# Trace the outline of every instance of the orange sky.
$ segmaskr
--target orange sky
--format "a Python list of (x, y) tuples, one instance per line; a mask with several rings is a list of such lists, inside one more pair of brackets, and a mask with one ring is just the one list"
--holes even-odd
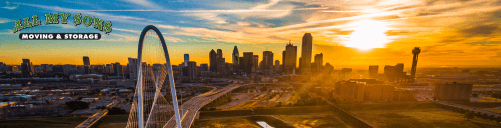
[[(273, 0), (268, 2), (237, 6), (241, 3), (228, 3), (223, 10), (177, 10), (168, 12), (193, 19), (198, 26), (186, 26), (152, 22), (163, 31), (169, 48), (173, 64), (178, 64), (182, 62), (184, 53), (190, 53), (191, 60), (199, 63), (208, 63), (208, 54), (211, 49), (222, 48), (227, 62), (231, 62), (231, 53), (234, 46), (238, 46), (240, 52), (253, 52), (261, 57), (263, 51), (267, 49), (273, 52), (275, 60), (281, 60), (281, 54), (290, 39), (298, 48), (298, 57), (301, 57), (301, 38), (304, 33), (311, 33), (313, 37), (313, 54), (324, 53), (324, 61), (340, 67), (350, 67), (344, 65), (394, 65), (398, 63), (404, 63), (407, 69), (411, 64), (412, 60), (411, 50), (415, 47), (420, 47), (422, 51), (420, 55), (418, 66), (426, 67), (433, 66), (454, 66), (458, 65), (493, 66), (501, 64), (501, 40), (499, 36), (501, 32), (501, 2), (489, 0), (452, 1), (434, 0), (384, 0), (380, 1), (372, 0), (348, 1), (291, 1), (302, 2), (306, 5), (315, 5), (316, 8), (303, 12), (299, 6), (288, 1), (282, 0)], [(127, 57), (135, 57), (137, 53), (137, 41), (141, 27), (137, 28), (118, 22), (111, 35), (105, 35), (101, 41), (70, 41), (66, 42), (48, 41), (21, 41), (17, 38), (17, 34), (12, 34), (12, 20), (0, 18), (0, 24), (6, 32), (0, 34), (0, 61), (8, 64), (19, 65), (22, 58), (29, 58), (35, 64), (82, 64), (82, 56), (89, 56), (92, 64), (104, 64), (116, 62), (127, 63)], [(48, 10), (53, 10), (53, 6), (25, 5)], [(96, 14), (109, 16), (118, 14), (96, 11), (90, 11)], [(130, 15), (128, 19), (141, 18), (141, 15)], [(76, 27), (60, 26), (71, 31)], [(120, 15), (127, 15), (133, 11)]]

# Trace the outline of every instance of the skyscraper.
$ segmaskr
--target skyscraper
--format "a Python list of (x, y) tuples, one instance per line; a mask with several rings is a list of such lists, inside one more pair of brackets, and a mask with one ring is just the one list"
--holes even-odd
[(253, 55), (253, 71), (255, 71), (259, 70), (259, 69), (258, 65), (259, 67), (258, 63), (259, 65), (258, 60), (259, 59), (258, 55)]
[(83, 56), (84, 70), (85, 74), (90, 74), (91, 73), (90, 66), (90, 61), (88, 56)]
[(384, 68), (384, 74), (386, 77), (388, 81), (393, 82), (399, 80), (404, 80), (403, 78), (405, 77), (405, 73), (403, 71), (404, 66), (403, 63), (398, 63), (398, 64), (394, 66), (386, 65)]
[(237, 47), (238, 46), (235, 46), (232, 54), (232, 62), (234, 65), (238, 65), (239, 63), (239, 53)]
[(10, 67), (9, 71), (13, 71), (14, 72), (18, 71), (18, 67), (16, 66), (10, 66)]
[(83, 61), (84, 65), (90, 65), (90, 61), (88, 56), (83, 56)]
[(317, 54), (316, 53), (314, 62), (317, 68), (317, 72), (318, 71), (323, 67), (323, 53), (319, 53), (321, 54)]
[(135, 58), (128, 58), (128, 63), (129, 67), (128, 65), (129, 71), (128, 69), (129, 73), (129, 79), (133, 79), (131, 80), (137, 79), (138, 76), (137, 71), (137, 59)]
[(376, 78), (378, 74), (378, 65), (370, 65), (369, 68), (369, 77), (372, 78)]
[(273, 65), (273, 52), (269, 51), (264, 51), (263, 54), (263, 61), (262, 59), (263, 64), (262, 69), (265, 70), (271, 70), (271, 69)]
[(22, 71), (22, 75), (29, 76), (33, 75), (34, 73), (34, 69), (32, 64), (29, 59), (22, 59), (23, 63), (21, 65)]
[(418, 56), (420, 52), (421, 51), (419, 47), (415, 47), (412, 51), (413, 55), (413, 61), (411, 71), (411, 81), (409, 82), (414, 82), (416, 70), (418, 58)]
[(297, 55), (297, 46), (293, 46), (292, 43), (288, 42), (290, 43), (286, 45), (286, 50), (282, 53), (285, 53), (285, 55), (283, 59), (283, 72), (287, 74), (292, 74), (296, 67)]
[(210, 68), (209, 68), (211, 72), (216, 72), (217, 70), (217, 53), (212, 49), (210, 52), (209, 56), (210, 58)]
[(276, 73), (280, 73), (281, 68), (280, 61), (279, 60), (275, 60), (274, 71)]
[(242, 67), (241, 65), (241, 69), (244, 70), (242, 71), (248, 74), (251, 74), (252, 73), (253, 63), (254, 62), (253, 57), (253, 52), (243, 52), (243, 61), (241, 61)]
[(243, 57), (239, 57), (239, 67), (241, 67), (243, 67), (241, 68), (238, 69), (240, 70), (244, 70), (242, 68), (243, 68), (244, 64), (244, 62), (243, 64), (244, 58)]
[(221, 49), (217, 49), (217, 58), (223, 58), (223, 54)]
[(299, 66), (299, 73), (301, 73), (302, 65), (301, 61), (302, 63), (302, 59), (303, 58), (299, 57), (299, 63), (300, 61)]
[(188, 66), (189, 58), (189, 54), (184, 54), (184, 65), (187, 66)]
[(239, 69), (239, 53), (237, 47), (238, 46), (235, 46), (232, 54), (232, 65), (233, 63), (232, 71), (235, 72)]
[(301, 64), (301, 73), (304, 74), (310, 74), (311, 72), (311, 66), (312, 48), (312, 37), (310, 33), (305, 33), (302, 39), (302, 50), (301, 54), (302, 62), (300, 62)]
[(327, 64), (326, 62), (325, 67), (324, 69), (328, 72), (330, 72), (334, 70), (334, 67), (328, 63)]
[(387, 65), (385, 65), (384, 70), (384, 72), (383, 72), (385, 76), (388, 81), (393, 82), (395, 79), (395, 66)]
[(406, 74), (403, 72), (404, 68), (404, 64), (403, 63), (399, 63), (396, 65), (395, 66), (396, 72), (395, 70), (397, 80), (400, 81), (404, 80), (404, 78)]
[(190, 81), (193, 81), (197, 79), (197, 67), (196, 62), (192, 61), (189, 61), (187, 66), (188, 74), (187, 74)]
[(123, 78), (123, 73), (122, 64), (121, 66), (119, 62), (117, 62), (113, 64), (114, 72), (114, 76), (116, 76), (120, 78)]
[(226, 72), (225, 58), (217, 58), (217, 64), (216, 69), (217, 67), (217, 72), (221, 74), (225, 74)]
[(105, 73), (109, 75), (113, 75), (114, 73), (114, 71), (113, 64), (106, 64), (105, 69)]
[(280, 67), (282, 72), (285, 72), (285, 61), (286, 63), (285, 59), (286, 55), (286, 51), (283, 51), (282, 54), (282, 63), (281, 67)]
[(209, 67), (207, 63), (204, 63), (200, 64), (201, 69), (204, 69), (201, 71), (208, 71), (209, 68), (207, 67)]

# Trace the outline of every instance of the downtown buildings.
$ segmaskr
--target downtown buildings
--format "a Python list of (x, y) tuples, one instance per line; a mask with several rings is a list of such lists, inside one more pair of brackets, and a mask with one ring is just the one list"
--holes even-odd
[(90, 67), (90, 61), (88, 56), (84, 56), (83, 58), (84, 66), (85, 74), (91, 74)]
[(297, 46), (293, 46), (292, 43), (288, 42), (290, 43), (286, 45), (286, 49), (282, 54), (283, 69), (282, 71), (286, 74), (295, 74), (297, 57)]
[(34, 74), (34, 70), (32, 62), (31, 63), (29, 59), (22, 59), (23, 63), (21, 64), (22, 70), (22, 75), (26, 76), (30, 76)]
[(305, 33), (302, 39), (301, 55), (300, 64), (301, 74), (311, 74), (311, 66), (312, 48), (312, 38), (313, 38), (310, 33)]
[(235, 72), (239, 69), (239, 54), (237, 46), (235, 46), (233, 50), (232, 57), (232, 62), (233, 66), (232, 71)]

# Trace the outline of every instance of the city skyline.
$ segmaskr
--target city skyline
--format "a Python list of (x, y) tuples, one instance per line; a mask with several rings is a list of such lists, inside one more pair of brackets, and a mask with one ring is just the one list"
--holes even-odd
[[(423, 50), (420, 56), (421, 67), (430, 67), (471, 65), (478, 66), (495, 65), (500, 62), (499, 38), (495, 37), (500, 31), (497, 23), (501, 18), (498, 12), (501, 8), (495, 1), (476, 0), (468, 1), (429, 2), (425, 1), (396, 1), (362, 2), (350, 2), (350, 5), (336, 5), (334, 1), (300, 2), (275, 0), (277, 1), (233, 2), (225, 2), (224, 6), (216, 6), (224, 1), (214, 1), (209, 4), (195, 4), (190, 7), (182, 6), (192, 2), (188, 1), (168, 2), (151, 2), (118, 1), (116, 6), (95, 2), (94, 6), (85, 6), (81, 3), (30, 1), (20, 3), (3, 1), (1, 10), (7, 12), (0, 15), (0, 30), (1, 36), (0, 59), (10, 65), (19, 65), (22, 58), (28, 58), (36, 64), (81, 64), (81, 56), (89, 56), (94, 64), (104, 64), (116, 62), (126, 63), (128, 57), (136, 57), (137, 43), (140, 29), (148, 24), (157, 25), (163, 32), (174, 63), (183, 62), (183, 53), (190, 53), (190, 59), (199, 63), (208, 63), (206, 51), (212, 49), (221, 49), (225, 51), (222, 58), (231, 58), (231, 51), (235, 45), (243, 52), (253, 52), (260, 57), (265, 48), (274, 53), (280, 53), (290, 39), (295, 46), (301, 46), (301, 36), (305, 33), (311, 33), (313, 38), (312, 54), (324, 53), (324, 61), (334, 65), (363, 65), (367, 63), (381, 65), (390, 65), (396, 63), (412, 64), (412, 54), (407, 50), (420, 46)], [(60, 12), (89, 14), (101, 17), (106, 21), (113, 21), (113, 31), (98, 41), (19, 41), (17, 33), (12, 33), (13, 21), (36, 14), (40, 14)], [(18, 32), (41, 32), (49, 30), (55, 32), (99, 32), (92, 28), (59, 24), (55, 25), (38, 26)], [(67, 4), (80, 4), (79, 8), (68, 7)], [(280, 54), (274, 54), (274, 58), (281, 58)], [(179, 20), (169, 20), (170, 16)], [(192, 24), (203, 21), (203, 24)], [(156, 17), (161, 14), (166, 17)], [(227, 63), (233, 59), (226, 59)]]
[(457, 128), (501, 128), (501, 22), (501, 0), (275, 0), (52, 0), (34, 0), (12, 1), (0, 0), (0, 80), (0, 127), (60, 127), (91, 128), (95, 127), (150, 128), (203, 128), (208, 127), (234, 128), (340, 127), (363, 128), (424, 127)]

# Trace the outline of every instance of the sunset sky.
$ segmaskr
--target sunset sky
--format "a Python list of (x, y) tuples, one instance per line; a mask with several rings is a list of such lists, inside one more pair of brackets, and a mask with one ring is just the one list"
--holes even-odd
[[(232, 1), (212, 0), (182, 0), (172, 1), (134, 0), (108, 0), (104, 1), (76, 0), (21, 0), (19, 1), (0, 1), (0, 62), (12, 65), (20, 65), (23, 58), (28, 58), (35, 64), (83, 64), (81, 56), (89, 56), (92, 64), (106, 64), (116, 62), (127, 64), (127, 57), (136, 57), (139, 34), (144, 27), (151, 24), (159, 28), (166, 40), (173, 65), (181, 63), (184, 54), (189, 52), (191, 60), (199, 63), (209, 63), (209, 50), (222, 49), (227, 62), (231, 62), (231, 54), (234, 46), (237, 46), (240, 52), (253, 52), (259, 56), (261, 61), (263, 51), (268, 50), (274, 52), (274, 59), (281, 61), (282, 53), (289, 40), (298, 48), (298, 57), (301, 56), (301, 39), (304, 33), (311, 33), (313, 37), (313, 54), (324, 53), (324, 60), (338, 69), (352, 65), (366, 66), (371, 65), (393, 65), (404, 62), (406, 68), (410, 67), (412, 60), (411, 50), (415, 47), (420, 47), (421, 51), (418, 66), (496, 66), (501, 64), (501, 1), (497, 0), (324, 0), (236, 0)], [(63, 40), (33, 41), (20, 40), (17, 34), (32, 32), (69, 33), (76, 32), (99, 33), (105, 36), (99, 41), (67, 41)], [(113, 30), (109, 35), (91, 27), (73, 25), (73, 15), (78, 14), (95, 16), (102, 19), (106, 22), (111, 21)], [(14, 34), (14, 21), (33, 15), (39, 15), (42, 25), (24, 29)], [(71, 13), (68, 25), (58, 24), (44, 25), (46, 13)]]

